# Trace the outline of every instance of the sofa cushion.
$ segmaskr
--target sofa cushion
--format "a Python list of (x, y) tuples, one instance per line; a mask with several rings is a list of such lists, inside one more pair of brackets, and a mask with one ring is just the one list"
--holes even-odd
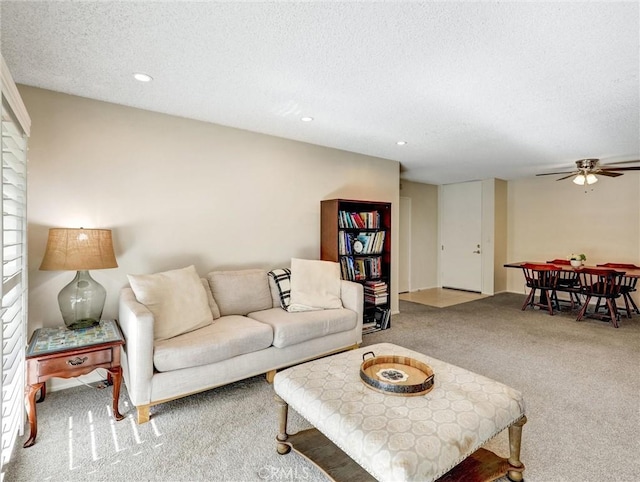
[(288, 311), (305, 311), (323, 309), (336, 309), (342, 307), (340, 296), (340, 266), (337, 262), (314, 260), (310, 260), (291, 258), (291, 296)]
[(155, 343), (153, 360), (156, 370), (162, 372), (210, 364), (248, 353), (268, 348), (272, 343), (272, 328), (268, 325), (243, 316), (223, 316), (207, 327), (169, 339), (161, 341)]
[(342, 308), (338, 309), (290, 313), (279, 308), (248, 313), (248, 317), (271, 326), (273, 330), (273, 346), (282, 348), (309, 340), (332, 334), (351, 330), (355, 328), (357, 321), (357, 314), (353, 311)]
[(145, 275), (128, 275), (129, 282), (137, 300), (148, 308), (154, 316), (154, 340), (164, 340), (212, 324), (213, 316), (207, 298), (207, 294), (193, 265), (185, 268)]
[(269, 280), (272, 296), (274, 295), (274, 286), (278, 297), (280, 307), (286, 310), (290, 303), (290, 293), (291, 285), (290, 280), (291, 274), (291, 270), (287, 268), (283, 268), (279, 269), (274, 269), (268, 273), (270, 279)]
[(260, 269), (248, 269), (235, 271), (213, 271), (207, 276), (213, 296), (219, 308), (221, 316), (234, 315), (245, 315), (250, 312), (272, 308), (272, 301), (267, 272)]

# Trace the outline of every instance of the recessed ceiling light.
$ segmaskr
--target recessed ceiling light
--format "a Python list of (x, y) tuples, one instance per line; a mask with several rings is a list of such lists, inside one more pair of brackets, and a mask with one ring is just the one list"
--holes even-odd
[(405, 141), (398, 141), (395, 143), (399, 146), (403, 146), (407, 144), (407, 142)]
[(314, 120), (314, 118), (313, 117), (305, 116), (306, 117), (301, 117), (300, 121), (301, 120), (303, 122), (310, 122)]
[(135, 79), (141, 82), (149, 82), (153, 80), (154, 79), (150, 76), (146, 74), (142, 73), (136, 73), (133, 75)]

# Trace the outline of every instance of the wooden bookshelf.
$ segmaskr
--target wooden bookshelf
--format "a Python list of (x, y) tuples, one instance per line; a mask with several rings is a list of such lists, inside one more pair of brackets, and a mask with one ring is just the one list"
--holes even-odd
[(321, 259), (340, 263), (342, 278), (364, 284), (364, 321), (367, 333), (384, 328), (386, 318), (386, 327), (390, 326), (389, 317), (391, 302), (391, 203), (368, 201), (337, 199), (321, 201)]

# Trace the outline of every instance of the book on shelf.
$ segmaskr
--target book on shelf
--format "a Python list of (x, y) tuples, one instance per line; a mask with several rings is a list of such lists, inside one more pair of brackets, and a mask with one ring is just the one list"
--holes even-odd
[(390, 309), (385, 309), (385, 316), (382, 324), (381, 325), (381, 329), (385, 330), (391, 327), (391, 313)]
[(390, 309), (386, 308), (376, 308), (373, 317), (373, 321), (376, 325), (378, 327), (383, 330), (390, 328)]
[(355, 212), (339, 211), (339, 228), (362, 229), (376, 229), (380, 228), (380, 214), (378, 211), (364, 212)]
[(369, 303), (371, 305), (386, 305), (389, 300), (389, 296), (385, 294), (383, 295), (369, 295), (365, 294), (364, 299), (365, 303)]
[(388, 301), (388, 297), (386, 295), (382, 297), (369, 297), (365, 295), (364, 299), (367, 304), (376, 305), (374, 306), (386, 305)]
[(364, 282), (364, 290), (365, 294), (372, 295), (376, 295), (387, 294), (388, 290), (388, 286), (386, 282), (378, 280), (369, 280)]
[(364, 289), (369, 291), (372, 292), (378, 292), (385, 291), (386, 293), (387, 288), (387, 284), (385, 281), (379, 280), (367, 280), (364, 284)]
[(368, 232), (364, 231), (357, 234), (353, 240), (355, 242), (356, 240), (361, 242), (363, 247), (359, 254), (378, 254), (382, 253), (384, 245), (384, 241), (386, 233), (385, 231)]
[[(340, 255), (358, 255), (381, 254), (384, 246), (385, 231), (352, 233), (342, 230), (340, 230), (338, 234), (339, 252)], [(360, 243), (359, 248), (354, 246), (357, 240)]]
[(379, 278), (382, 274), (382, 265), (380, 256), (359, 257), (355, 258), (350, 256), (342, 256), (340, 260), (341, 271), (342, 279), (353, 281), (361, 281)]

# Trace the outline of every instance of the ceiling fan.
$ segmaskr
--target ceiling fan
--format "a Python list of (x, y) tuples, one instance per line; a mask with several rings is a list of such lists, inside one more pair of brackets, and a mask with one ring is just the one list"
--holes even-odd
[(570, 178), (574, 176), (573, 182), (579, 185), (592, 184), (598, 181), (596, 174), (611, 177), (617, 177), (623, 175), (623, 171), (631, 171), (640, 170), (640, 166), (628, 167), (617, 167), (617, 165), (625, 164), (640, 163), (640, 160), (636, 160), (616, 162), (609, 164), (600, 164), (598, 159), (583, 159), (576, 161), (577, 170), (573, 171), (555, 172), (551, 173), (537, 174), (537, 176), (553, 175), (568, 174), (558, 179), (558, 181)]

